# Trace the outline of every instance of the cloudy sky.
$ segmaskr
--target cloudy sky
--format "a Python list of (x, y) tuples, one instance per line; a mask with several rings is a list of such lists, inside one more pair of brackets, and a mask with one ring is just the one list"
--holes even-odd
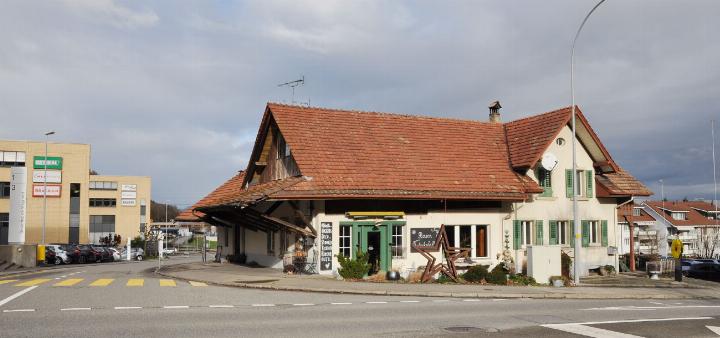
[[(41, 139), (44, 130), (57, 130), (56, 141), (92, 144), (92, 168), (104, 174), (150, 175), (153, 179), (153, 199), (188, 206), (245, 166), (266, 101), (290, 102), (290, 90), (276, 85), (305, 75), (306, 85), (297, 89), (296, 100), (320, 106), (486, 120), (488, 102), (500, 99), (505, 121), (569, 105), (569, 50), (574, 31), (595, 0), (535, 1), (244, 1), (138, 1), (86, 0), (48, 1), (4, 0), (0, 6), (0, 139)], [(710, 120), (720, 117), (720, 1), (608, 0), (591, 18), (577, 46), (576, 99), (616, 160), (660, 195), (659, 178), (665, 181), (665, 194), (670, 198), (713, 196)]]

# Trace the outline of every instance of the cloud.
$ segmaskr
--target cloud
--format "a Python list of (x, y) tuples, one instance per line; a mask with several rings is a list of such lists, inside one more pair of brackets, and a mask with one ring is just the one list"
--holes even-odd
[(63, 3), (76, 14), (82, 16), (82, 18), (101, 23), (109, 24), (121, 28), (132, 28), (153, 26), (159, 21), (159, 17), (152, 11), (135, 11), (127, 7), (120, 6), (114, 0), (64, 0)]

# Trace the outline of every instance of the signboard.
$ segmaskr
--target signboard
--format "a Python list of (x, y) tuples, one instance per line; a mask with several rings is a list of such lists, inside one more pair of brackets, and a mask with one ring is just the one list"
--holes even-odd
[(62, 169), (62, 157), (52, 157), (48, 156), (46, 161), (44, 156), (34, 156), (33, 165), (33, 169), (45, 169), (45, 165), (47, 164), (47, 169), (55, 169), (59, 170)]
[(439, 228), (412, 228), (410, 231), (411, 248), (411, 252), (418, 252), (413, 248), (412, 244), (419, 246), (433, 246), (439, 234)]
[(124, 184), (122, 185), (121, 186), (121, 191), (137, 192), (137, 185), (133, 184), (127, 184), (129, 185)]
[[(61, 171), (51, 170), (47, 170), (47, 183), (62, 183), (62, 176)], [(33, 183), (45, 183), (45, 170), (34, 170), (33, 173)]]
[(13, 244), (25, 244), (25, 238), (26, 215), (27, 167), (12, 167), (11, 170), (10, 195), (10, 209), (8, 235), (8, 243)]
[[(61, 197), (61, 191), (62, 185), (58, 184), (48, 184), (46, 188), (47, 188), (47, 197)], [(45, 184), (33, 184), (33, 197), (41, 197), (45, 196)]]
[(676, 259), (680, 258), (683, 252), (683, 242), (679, 239), (674, 239), (672, 242), (671, 248), (671, 252), (672, 256)]
[(134, 199), (137, 197), (137, 193), (133, 191), (122, 191), (121, 194), (121, 199)]
[(121, 199), (121, 206), (127, 206), (132, 207), (136, 206), (136, 200), (134, 199)]
[(322, 222), (320, 232), (320, 271), (332, 270), (332, 223), (328, 222)]

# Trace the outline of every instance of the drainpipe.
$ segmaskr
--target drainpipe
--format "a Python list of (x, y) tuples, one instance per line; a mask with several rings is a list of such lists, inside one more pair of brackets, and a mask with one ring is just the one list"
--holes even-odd
[[(629, 225), (630, 238), (629, 259), (629, 268), (631, 272), (635, 272), (635, 265), (634, 242), (634, 224), (633, 219), (631, 214), (629, 218), (627, 218)], [(624, 206), (634, 201), (634, 196), (631, 196), (629, 200), (618, 205), (615, 209), (619, 209)], [(616, 211), (614, 217), (617, 217), (617, 213)], [(619, 269), (615, 270), (619, 272)], [(620, 240), (622, 241), (622, 236)]]

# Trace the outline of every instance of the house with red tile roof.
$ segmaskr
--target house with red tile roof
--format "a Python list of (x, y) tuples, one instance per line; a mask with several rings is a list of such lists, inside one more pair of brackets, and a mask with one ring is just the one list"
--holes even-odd
[[(617, 206), (637, 196), (649, 196), (651, 192), (614, 161), (581, 111), (577, 109), (578, 171), (571, 171), (571, 108), (564, 108), (506, 123), (500, 122), (499, 103), (490, 106), (490, 122), (300, 106), (269, 103), (264, 111), (253, 150), (239, 189), (210, 198), (211, 202), (194, 207), (194, 215), (201, 220), (228, 229), (219, 233), (221, 243), (227, 242), (224, 253), (232, 260), (280, 268), (287, 265), (300, 255), (318, 273), (331, 274), (338, 269), (337, 255), (354, 256), (359, 249), (369, 255), (373, 273), (392, 269), (405, 273), (416, 270), (428, 262), (410, 244), (423, 245), (433, 241), (441, 224), (445, 226), (451, 245), (469, 250), (469, 264), (496, 264), (503, 253), (511, 253), (519, 270), (523, 268), (529, 249), (535, 246), (553, 246), (582, 257), (583, 271), (606, 265), (617, 266), (618, 227)], [(582, 251), (573, 253), (574, 231), (572, 209), (572, 194), (579, 195)]]
[(643, 203), (644, 209), (658, 221), (658, 228), (662, 230), (660, 255), (669, 255), (669, 244), (676, 238), (682, 239), (684, 247), (683, 254), (690, 256), (697, 254), (698, 246), (698, 236), (708, 231), (717, 231), (720, 227), (720, 212), (715, 205), (702, 201), (647, 201)]
[[(647, 212), (642, 205), (631, 202), (628, 207), (618, 208), (618, 225), (620, 233), (620, 241), (618, 247), (618, 253), (621, 255), (629, 254), (632, 249), (637, 254), (648, 254), (659, 253), (660, 247), (657, 240), (658, 234), (663, 232), (657, 230), (657, 223), (654, 217)], [(631, 232), (634, 241), (631, 249)], [(633, 223), (632, 232), (629, 222)]]

